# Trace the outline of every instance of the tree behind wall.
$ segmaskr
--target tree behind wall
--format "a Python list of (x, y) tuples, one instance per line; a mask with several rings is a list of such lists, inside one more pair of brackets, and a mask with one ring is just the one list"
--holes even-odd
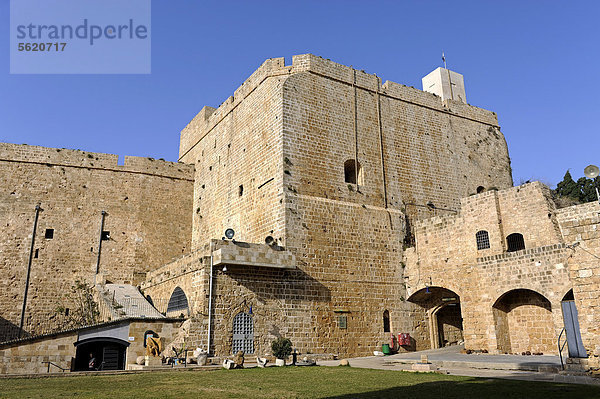
[(579, 178), (575, 183), (569, 171), (567, 171), (562, 181), (558, 183), (556, 189), (552, 191), (558, 201), (559, 207), (567, 206), (575, 204), (589, 202), (597, 200), (595, 185), (600, 185), (600, 178), (590, 179), (583, 177)]

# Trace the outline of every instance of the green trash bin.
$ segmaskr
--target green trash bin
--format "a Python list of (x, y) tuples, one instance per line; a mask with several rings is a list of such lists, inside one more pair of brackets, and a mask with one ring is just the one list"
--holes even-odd
[(389, 344), (383, 344), (382, 347), (382, 351), (384, 355), (390, 355), (391, 353), (391, 352)]

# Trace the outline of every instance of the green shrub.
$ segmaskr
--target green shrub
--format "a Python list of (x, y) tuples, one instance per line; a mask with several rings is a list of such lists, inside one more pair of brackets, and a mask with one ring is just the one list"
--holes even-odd
[(284, 359), (288, 357), (292, 352), (292, 343), (290, 339), (280, 337), (272, 342), (272, 351), (274, 356), (279, 359)]

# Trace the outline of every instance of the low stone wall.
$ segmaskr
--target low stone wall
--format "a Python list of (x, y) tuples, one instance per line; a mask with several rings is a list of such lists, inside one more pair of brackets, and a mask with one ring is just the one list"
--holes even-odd
[[(48, 369), (48, 365), (43, 363), (49, 361), (70, 371), (72, 358), (75, 357), (76, 349), (73, 343), (77, 341), (78, 333), (74, 331), (64, 334), (22, 342), (18, 342), (2, 346), (0, 346), (0, 374), (29, 374), (46, 373)], [(60, 372), (58, 368), (51, 366), (50, 372)]]

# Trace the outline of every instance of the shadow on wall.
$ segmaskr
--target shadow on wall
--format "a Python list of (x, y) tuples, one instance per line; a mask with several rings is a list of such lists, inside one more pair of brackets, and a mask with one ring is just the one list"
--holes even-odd
[[(19, 327), (11, 322), (1, 317), (0, 318), (0, 342), (12, 340), (19, 338), (21, 331)], [(30, 334), (24, 332), (22, 337), (26, 337)]]
[(230, 278), (256, 295), (258, 299), (264, 300), (274, 298), (281, 300), (291, 299), (291, 300), (329, 302), (331, 299), (331, 293), (329, 289), (317, 280), (299, 269), (290, 270), (270, 269), (262, 267), (228, 265), (226, 275)]

